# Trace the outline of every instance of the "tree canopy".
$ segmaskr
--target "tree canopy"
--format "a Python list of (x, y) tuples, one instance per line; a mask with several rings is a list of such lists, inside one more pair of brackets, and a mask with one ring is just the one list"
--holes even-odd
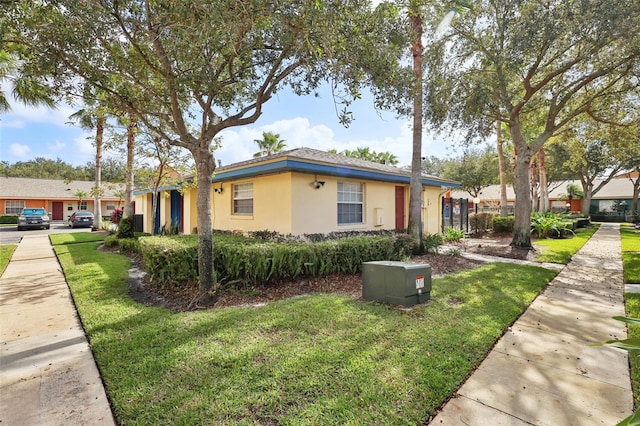
[[(352, 0), (337, 2), (314, 0), (299, 1), (207, 2), (192, 1), (172, 2), (129, 0), (96, 1), (54, 0), (20, 3), (1, 19), (7, 40), (25, 47), (28, 54), (22, 55), (20, 65), (23, 75), (40, 76), (39, 82), (47, 85), (59, 97), (82, 93), (83, 84), (99, 88), (110, 108), (133, 116), (170, 144), (187, 149), (193, 156), (197, 173), (197, 208), (199, 281), (202, 300), (215, 301), (210, 185), (215, 166), (212, 145), (214, 138), (224, 129), (253, 123), (259, 118), (266, 103), (276, 92), (286, 86), (298, 94), (311, 94), (326, 80), (345, 103), (356, 97), (363, 86), (382, 87), (402, 75), (396, 61), (402, 52), (399, 44), (385, 35), (394, 18), (394, 9), (384, 4), (373, 10), (370, 3)], [(348, 123), (348, 114), (342, 114), (342, 120)]]
[(581, 114), (599, 114), (608, 101), (628, 92), (638, 82), (632, 76), (640, 57), (640, 3), (626, 0), (598, 1), (547, 1), (481, 0), (473, 3), (473, 8), (453, 21), (451, 30), (443, 42), (430, 45), (427, 55), (428, 78), (425, 86), (427, 102), (425, 113), (429, 120), (441, 127), (446, 123), (468, 131), (470, 136), (487, 136), (496, 121), (506, 123), (514, 144), (516, 159), (515, 169), (516, 215), (513, 246), (530, 248), (530, 215), (531, 211), (529, 166), (532, 159), (549, 139)]

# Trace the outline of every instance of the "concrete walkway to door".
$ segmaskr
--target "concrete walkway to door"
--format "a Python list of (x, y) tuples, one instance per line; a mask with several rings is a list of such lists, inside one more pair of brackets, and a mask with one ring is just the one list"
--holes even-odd
[(626, 337), (626, 325), (611, 317), (625, 314), (619, 224), (604, 223), (601, 227), (498, 342), (487, 357), (430, 424), (451, 426), (546, 425), (614, 425), (632, 413), (633, 404), (627, 352), (607, 347), (595, 347), (591, 345), (610, 339)]
[(81, 325), (68, 287), (47, 235), (25, 235), (20, 242), (0, 280), (0, 425), (111, 425), (115, 424), (101, 379), (83, 329)]

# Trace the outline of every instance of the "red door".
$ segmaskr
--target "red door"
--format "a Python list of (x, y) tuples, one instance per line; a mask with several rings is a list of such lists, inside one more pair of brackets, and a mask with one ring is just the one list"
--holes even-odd
[(395, 186), (395, 229), (405, 229), (405, 188), (402, 186)]
[(64, 218), (63, 207), (63, 203), (61, 202), (56, 202), (54, 201), (52, 205), (52, 216), (51, 220), (58, 221), (63, 220)]

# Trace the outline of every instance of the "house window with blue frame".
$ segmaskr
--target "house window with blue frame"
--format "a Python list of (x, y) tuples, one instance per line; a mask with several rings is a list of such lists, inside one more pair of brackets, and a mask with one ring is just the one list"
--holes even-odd
[(245, 183), (241, 184), (233, 184), (233, 215), (253, 215), (253, 183)]
[(364, 203), (363, 189), (364, 185), (361, 183), (343, 182), (338, 182), (338, 190), (337, 195), (338, 201), (337, 220), (339, 225), (344, 224), (361, 224), (365, 221), (363, 219)]

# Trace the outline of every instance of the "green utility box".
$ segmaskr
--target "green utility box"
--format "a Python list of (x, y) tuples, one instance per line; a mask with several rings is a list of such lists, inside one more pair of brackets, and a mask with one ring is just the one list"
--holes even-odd
[(378, 301), (405, 306), (412, 306), (429, 300), (432, 285), (431, 278), (431, 267), (427, 264), (418, 264), (395, 261), (375, 261), (371, 262), (363, 262), (362, 276), (363, 284), (363, 296), (364, 300)]

